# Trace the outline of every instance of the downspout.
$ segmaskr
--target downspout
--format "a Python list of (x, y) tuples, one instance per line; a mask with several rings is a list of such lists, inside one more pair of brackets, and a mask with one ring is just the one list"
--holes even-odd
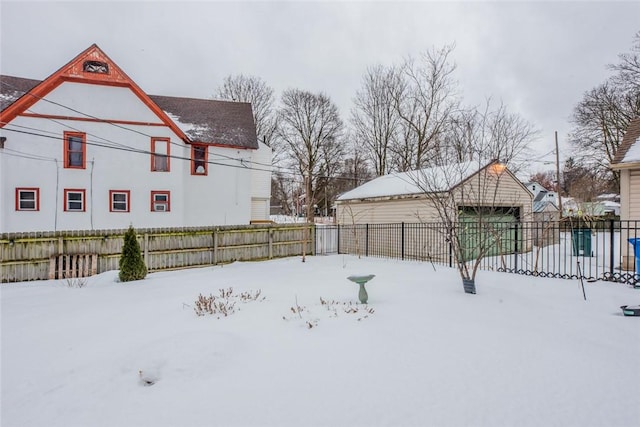
[(55, 202), (54, 223), (54, 231), (57, 231), (58, 208), (59, 190), (59, 169), (58, 160), (54, 159), (56, 166), (56, 181)]
[(90, 181), (90, 207), (89, 205), (90, 211), (90, 224), (91, 230), (94, 230), (93, 217), (93, 174), (94, 168), (95, 158), (92, 158), (91, 162)]

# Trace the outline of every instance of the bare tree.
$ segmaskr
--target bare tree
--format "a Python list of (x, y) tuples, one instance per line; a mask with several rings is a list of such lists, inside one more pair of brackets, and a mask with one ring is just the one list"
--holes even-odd
[(343, 125), (336, 106), (324, 93), (316, 94), (296, 89), (285, 90), (282, 96), (282, 106), (278, 113), (279, 120), (278, 135), (283, 144), (283, 148), (305, 180), (306, 217), (308, 221), (313, 222), (314, 191), (316, 180), (323, 175), (322, 167), (338, 162), (342, 153), (340, 139)]
[(632, 44), (631, 52), (625, 53), (619, 55), (619, 63), (609, 65), (609, 68), (616, 72), (616, 73), (613, 77), (614, 82), (619, 86), (630, 92), (640, 92), (640, 30), (634, 36), (633, 46)]
[(530, 195), (522, 196), (515, 193), (507, 195), (500, 191), (501, 181), (510, 178), (517, 181), (504, 165), (496, 161), (487, 162), (470, 161), (458, 163), (450, 163), (439, 166), (409, 172), (409, 179), (424, 193), (426, 203), (431, 207), (433, 218), (425, 218), (426, 222), (436, 219), (443, 224), (455, 262), (467, 292), (475, 293), (475, 277), (484, 256), (502, 254), (509, 245), (514, 243), (513, 234), (514, 229), (506, 218), (516, 219), (521, 215), (520, 208), (531, 204)]
[(458, 109), (459, 101), (456, 82), (451, 77), (456, 67), (450, 61), (450, 56), (454, 48), (453, 44), (437, 50), (433, 49), (422, 53), (418, 60), (409, 57), (401, 67), (401, 80), (391, 88), (394, 105), (400, 119), (400, 131), (396, 140), (391, 149), (395, 168), (401, 171), (421, 168), (431, 164), (433, 160), (431, 156), (453, 112)]
[(268, 145), (272, 147), (277, 125), (274, 108), (274, 102), (273, 89), (266, 84), (261, 78), (253, 76), (246, 76), (241, 74), (239, 75), (225, 77), (222, 85), (217, 89), (217, 97), (221, 99), (251, 103), (258, 139)]
[(497, 160), (508, 165), (511, 171), (515, 173), (522, 169), (528, 162), (531, 152), (529, 147), (538, 136), (539, 132), (533, 125), (518, 114), (509, 112), (504, 104), (492, 107), (491, 100), (487, 100), (483, 109), (476, 108), (456, 111), (445, 125), (443, 133), (440, 137), (441, 143), (433, 147), (432, 164), (442, 165), (452, 162), (462, 162), (472, 160), (482, 161)]
[(537, 183), (545, 189), (550, 190), (556, 188), (556, 176), (555, 178), (556, 173), (553, 171), (547, 171), (543, 172), (537, 172), (529, 177), (529, 181)]
[(617, 184), (611, 175), (600, 169), (587, 166), (570, 157), (565, 162), (562, 174), (563, 179), (562, 186), (564, 192), (570, 196), (575, 198), (577, 202), (588, 202), (595, 201), (597, 196), (603, 193), (615, 192), (617, 188)]
[(271, 182), (271, 200), (272, 206), (279, 206), (280, 213), (289, 216), (293, 216), (294, 214), (295, 201), (293, 199), (293, 184), (295, 180), (279, 171), (275, 171), (272, 175)]
[[(582, 99), (575, 107), (572, 118), (573, 128), (569, 138), (576, 151), (575, 161), (589, 168), (596, 168), (601, 174), (611, 176), (609, 166), (615, 155), (629, 122), (634, 118), (640, 116), (640, 31), (635, 37), (631, 52), (619, 55), (620, 63), (608, 66), (616, 73), (603, 83), (585, 93)], [(616, 180), (617, 176), (613, 175)]]
[(363, 78), (361, 90), (357, 91), (354, 100), (354, 107), (351, 113), (351, 120), (354, 130), (354, 137), (367, 151), (367, 156), (372, 162), (377, 177), (389, 173), (388, 155), (389, 149), (399, 125), (399, 118), (392, 94), (400, 92), (401, 79), (398, 69), (394, 67), (385, 67), (378, 65), (368, 68)]

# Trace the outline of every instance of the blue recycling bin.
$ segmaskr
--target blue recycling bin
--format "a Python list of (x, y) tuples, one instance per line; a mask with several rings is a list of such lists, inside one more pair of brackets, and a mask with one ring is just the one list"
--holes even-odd
[(636, 275), (640, 275), (640, 238), (628, 238), (628, 242), (634, 247), (635, 259), (636, 271)]

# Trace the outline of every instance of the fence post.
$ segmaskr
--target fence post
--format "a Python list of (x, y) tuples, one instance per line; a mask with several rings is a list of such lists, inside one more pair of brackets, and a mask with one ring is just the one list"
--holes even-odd
[(518, 246), (519, 240), (518, 227), (518, 223), (515, 223), (515, 227), (514, 240), (515, 238), (514, 247), (514, 271), (518, 271), (518, 260), (519, 244)]
[(269, 228), (268, 235), (268, 241), (269, 239), (268, 245), (269, 243), (268, 250), (268, 258), (271, 259), (273, 258), (273, 229), (271, 228)]
[(611, 277), (612, 278), (613, 278), (614, 270), (614, 259), (615, 261), (614, 252), (614, 245), (615, 247), (614, 240), (615, 234), (614, 225), (614, 221), (612, 218), (610, 221), (610, 263), (609, 270)]
[(402, 234), (401, 239), (401, 259), (404, 260), (405, 256), (405, 224), (403, 221), (401, 224), (401, 230)]
[(453, 266), (453, 241), (452, 243), (453, 235), (453, 231), (449, 229), (447, 231), (448, 235), (447, 238), (448, 242), (449, 256), (449, 267), (452, 268)]
[(337, 253), (340, 254), (340, 224), (338, 224), (337, 227)]
[(217, 265), (217, 259), (218, 237), (218, 232), (217, 234), (218, 229), (216, 227), (213, 232), (213, 265)]
[(148, 269), (149, 267), (149, 247), (148, 249), (149, 243), (149, 237), (147, 232), (145, 232), (143, 236), (144, 252), (144, 259), (145, 265)]
[(366, 224), (365, 233), (365, 256), (368, 257), (369, 248), (369, 223)]
[(314, 223), (310, 225), (310, 230), (311, 236), (310, 243), (312, 246), (310, 251), (312, 256), (316, 256), (316, 227), (315, 223)]

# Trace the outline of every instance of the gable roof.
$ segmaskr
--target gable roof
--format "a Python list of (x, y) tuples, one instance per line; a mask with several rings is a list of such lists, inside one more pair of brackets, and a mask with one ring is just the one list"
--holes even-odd
[(611, 164), (615, 169), (616, 165), (622, 166), (622, 164), (635, 163), (640, 163), (640, 116), (630, 121), (622, 141)]
[[(148, 95), (119, 68), (95, 43), (43, 81), (0, 75), (0, 127), (14, 119), (65, 81), (111, 85), (130, 88), (142, 102), (146, 104), (154, 113), (184, 141), (188, 143), (200, 143), (241, 148), (258, 149), (258, 143), (250, 104), (227, 101), (221, 101)], [(88, 61), (96, 61), (108, 64), (108, 73), (91, 73), (83, 72), (84, 64)]]
[(186, 98), (150, 95), (151, 99), (176, 123), (192, 142), (198, 142), (210, 144), (243, 148), (258, 148), (257, 136), (253, 118), (252, 107), (250, 103)]
[(480, 171), (497, 162), (493, 161), (483, 164), (476, 161), (470, 161), (457, 164), (427, 168), (421, 170), (405, 172), (396, 172), (378, 177), (341, 195), (337, 201), (383, 197), (406, 196), (425, 194), (425, 185), (418, 185), (422, 181), (429, 180), (428, 188), (434, 193), (449, 191)]
[(546, 200), (534, 200), (532, 207), (532, 212), (535, 213), (542, 213), (550, 207), (552, 211), (559, 211), (558, 207), (556, 206), (554, 202)]

